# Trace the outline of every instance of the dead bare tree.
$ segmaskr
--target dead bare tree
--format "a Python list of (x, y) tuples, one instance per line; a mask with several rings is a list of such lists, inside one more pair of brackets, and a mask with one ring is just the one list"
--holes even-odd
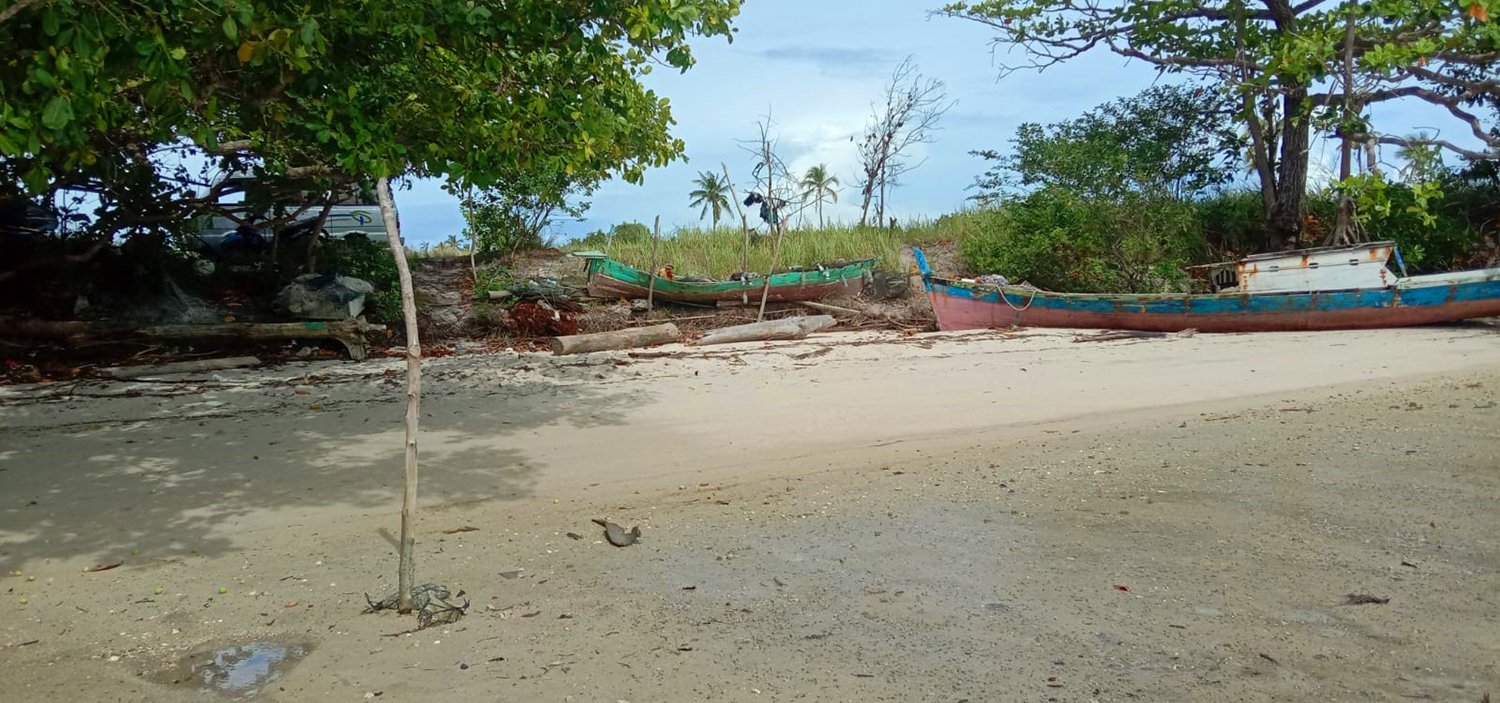
[(784, 229), (787, 206), (797, 197), (796, 182), (778, 151), (779, 138), (772, 136), (772, 120), (769, 112), (757, 122), (757, 136), (753, 139), (740, 141), (741, 149), (753, 155), (756, 160), (752, 172), (755, 179), (755, 189), (751, 195), (761, 195), (764, 199), (761, 210), (762, 218), (769, 226), (771, 234), (777, 234)]
[(884, 90), (883, 103), (872, 104), (872, 115), (859, 145), (862, 172), (860, 186), (862, 198), (860, 225), (867, 227), (873, 204), (876, 223), (884, 223), (890, 190), (898, 185), (901, 176), (921, 166), (924, 161), (909, 162), (910, 150), (917, 145), (933, 142), (941, 118), (956, 102), (949, 101), (943, 81), (922, 75), (910, 56), (897, 66)]
[[(779, 262), (785, 230), (786, 207), (796, 195), (797, 182), (777, 152), (777, 140), (771, 136), (771, 118), (768, 110), (767, 115), (757, 122), (758, 138), (750, 142), (742, 143), (741, 148), (757, 156), (757, 165), (752, 169), (758, 184), (763, 182), (765, 191), (761, 205), (762, 218), (770, 227), (770, 232), (776, 236), (771, 262), (764, 277), (757, 321), (764, 319), (771, 278)], [(783, 184), (778, 191), (778, 181)]]

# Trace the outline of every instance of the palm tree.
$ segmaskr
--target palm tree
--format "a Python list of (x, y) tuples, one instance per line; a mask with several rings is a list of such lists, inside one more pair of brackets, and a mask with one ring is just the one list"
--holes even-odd
[(1408, 183), (1415, 183), (1427, 180), (1433, 180), (1443, 167), (1442, 151), (1433, 143), (1435, 136), (1427, 132), (1417, 132), (1406, 137), (1404, 145), (1400, 146), (1395, 156), (1406, 164), (1402, 169), (1402, 175)]
[(823, 203), (826, 199), (830, 202), (836, 203), (838, 199), (838, 187), (840, 183), (837, 177), (831, 174), (825, 164), (819, 164), (808, 169), (800, 184), (803, 189), (804, 197), (816, 198), (820, 230), (824, 227), (822, 208)]
[(708, 215), (711, 209), (713, 226), (717, 227), (718, 222), (723, 214), (730, 206), (729, 199), (727, 194), (728, 188), (726, 182), (715, 172), (708, 171), (701, 173), (693, 183), (698, 187), (690, 193), (690, 207), (701, 207), (700, 219)]

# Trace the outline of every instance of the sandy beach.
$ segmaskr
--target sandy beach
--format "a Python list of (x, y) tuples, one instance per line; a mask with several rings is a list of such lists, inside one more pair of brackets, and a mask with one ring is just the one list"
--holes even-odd
[[(360, 611), (394, 589), (403, 385), (400, 361), (322, 362), (138, 381), (0, 388), (0, 614), (0, 700), (198, 701), (203, 677), (174, 673), (183, 656), (248, 643), (272, 643), (292, 653), (251, 688), (218, 687), (217, 697), (256, 693), (265, 700), (746, 701), (838, 700), (1031, 701), (1226, 700), (1477, 701), (1500, 692), (1500, 402), (1500, 331), (1477, 324), (1374, 332), (1185, 336), (1081, 343), (1071, 331), (828, 334), (807, 341), (582, 355), (488, 354), (429, 359), (424, 376), (419, 581), (443, 584), (473, 603), (465, 619), (413, 633), (414, 619)], [(643, 529), (638, 545), (610, 547), (593, 517)]]

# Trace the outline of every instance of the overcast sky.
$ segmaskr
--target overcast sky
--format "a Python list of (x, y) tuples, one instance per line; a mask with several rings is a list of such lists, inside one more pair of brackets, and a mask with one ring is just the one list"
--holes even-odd
[[(970, 150), (1005, 147), (1020, 122), (1052, 122), (1070, 118), (1109, 99), (1132, 95), (1152, 85), (1158, 76), (1146, 65), (1099, 51), (1042, 73), (1016, 72), (998, 81), (998, 66), (1008, 55), (992, 53), (987, 30), (977, 24), (927, 15), (942, 0), (748, 0), (736, 24), (735, 41), (700, 39), (693, 44), (698, 63), (684, 75), (660, 69), (647, 78), (648, 85), (670, 101), (677, 124), (672, 132), (686, 142), (686, 160), (647, 173), (643, 186), (608, 182), (595, 193), (585, 221), (561, 225), (563, 235), (577, 235), (625, 221), (649, 222), (660, 214), (664, 231), (701, 222), (687, 200), (695, 174), (727, 164), (737, 184), (750, 183), (753, 160), (736, 142), (754, 137), (756, 120), (770, 109), (782, 156), (795, 173), (825, 162), (844, 185), (840, 200), (825, 216), (848, 221), (858, 220), (855, 137), (867, 121), (870, 107), (897, 64), (909, 54), (925, 75), (943, 80), (956, 104), (944, 119), (935, 143), (925, 146), (925, 162), (890, 199), (889, 212), (900, 219), (935, 217), (964, 206), (973, 178), (986, 167)], [(456, 202), (434, 183), (423, 182), (397, 195), (408, 242), (435, 242), (462, 231), (463, 223)], [(1433, 111), (1401, 106), (1376, 114), (1377, 125), (1433, 125), (1443, 127), (1444, 136), (1459, 137), (1461, 131)], [(1331, 164), (1338, 149), (1326, 140), (1314, 140), (1313, 163)], [(1407, 130), (1385, 127), (1399, 135)]]

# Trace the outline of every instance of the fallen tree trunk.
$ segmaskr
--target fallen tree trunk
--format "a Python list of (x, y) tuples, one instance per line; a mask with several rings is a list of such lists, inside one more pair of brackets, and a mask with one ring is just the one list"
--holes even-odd
[(158, 364), (100, 368), (100, 373), (118, 379), (132, 379), (164, 375), (224, 370), (256, 366), (262, 362), (254, 355), (228, 358), (189, 361)]
[(328, 322), (189, 324), (136, 327), (114, 324), (79, 321), (53, 321), (9, 318), (0, 318), (0, 336), (60, 339), (75, 343), (135, 339), (162, 339), (185, 340), (209, 339), (248, 340), (293, 340), (332, 339), (344, 344), (352, 359), (363, 360), (367, 355), (367, 334), (384, 331), (385, 327), (357, 319)]
[(353, 360), (364, 360), (367, 355), (367, 336), (370, 332), (384, 331), (385, 326), (371, 324), (357, 319), (329, 322), (253, 323), (230, 323), (214, 325), (165, 325), (139, 328), (134, 333), (149, 338), (182, 339), (286, 340), (297, 339), (333, 339), (343, 344)]
[(819, 315), (762, 322), (723, 328), (710, 331), (696, 342), (698, 346), (751, 341), (786, 340), (801, 339), (814, 332), (834, 326), (838, 322), (830, 315)]
[(681, 332), (674, 323), (647, 327), (640, 327), (607, 332), (556, 337), (552, 339), (552, 350), (555, 355), (563, 355), (651, 346), (673, 342), (680, 340)]

